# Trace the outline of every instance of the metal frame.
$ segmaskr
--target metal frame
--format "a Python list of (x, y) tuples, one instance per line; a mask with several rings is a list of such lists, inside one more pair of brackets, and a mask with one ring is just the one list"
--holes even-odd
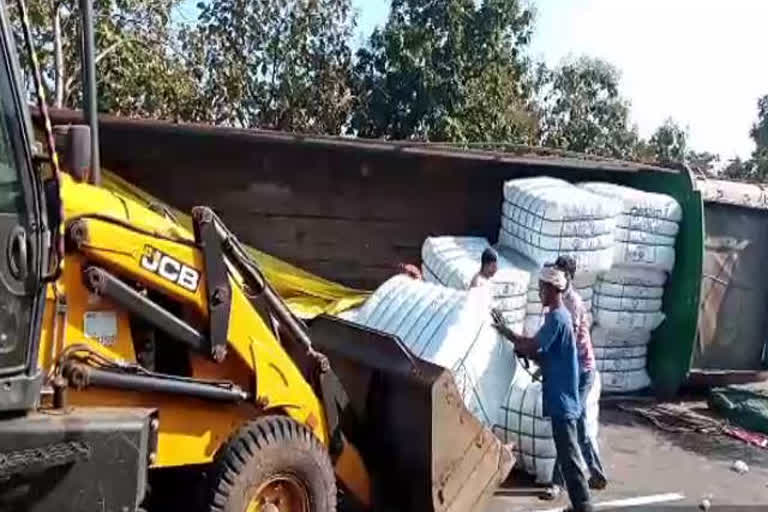
[(104, 269), (94, 266), (90, 266), (83, 271), (84, 283), (91, 292), (108, 298), (131, 313), (169, 335), (173, 339), (183, 343), (192, 349), (200, 353), (205, 353), (209, 343), (205, 337), (191, 326), (157, 304), (148, 298), (144, 296)]
[(206, 208), (194, 208), (193, 213), (195, 238), (203, 253), (206, 288), (208, 303), (210, 352), (213, 359), (218, 362), (223, 361), (227, 353), (227, 337), (231, 307), (231, 300), (232, 294), (227, 273), (226, 265), (221, 252), (221, 242), (216, 233), (212, 211)]
[(82, 388), (91, 386), (134, 391), (156, 392), (194, 397), (214, 401), (237, 402), (249, 399), (249, 394), (234, 384), (217, 384), (169, 375), (159, 374), (136, 374), (99, 369), (86, 364), (71, 361), (65, 365), (64, 374), (75, 387)]
[[(329, 431), (332, 439), (329, 451), (334, 462), (343, 448), (343, 441), (339, 411), (346, 409), (349, 402), (348, 396), (338, 376), (334, 373), (326, 356), (314, 349), (306, 328), (292, 313), (278, 295), (270, 286), (258, 267), (247, 255), (237, 239), (208, 207), (195, 207), (193, 211), (196, 237), (200, 237), (199, 241), (205, 243), (204, 251), (207, 273), (209, 261), (219, 261), (223, 265), (226, 256), (244, 278), (246, 284), (254, 295), (263, 300), (269, 310), (288, 333), (286, 349), (323, 402)], [(216, 278), (206, 277), (209, 283), (209, 291), (217, 285)], [(251, 297), (251, 303), (255, 301), (257, 297)]]

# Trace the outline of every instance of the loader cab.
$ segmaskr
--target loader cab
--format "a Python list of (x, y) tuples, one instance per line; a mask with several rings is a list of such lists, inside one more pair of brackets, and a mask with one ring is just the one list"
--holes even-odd
[(21, 84), (18, 59), (7, 16), (7, 11), (3, 4), (0, 13), (0, 107), (3, 113), (0, 122), (0, 414), (31, 409), (37, 403), (42, 384), (42, 375), (37, 366), (37, 351), (44, 299), (43, 274), (45, 255), (50, 246), (45, 211), (45, 204), (41, 177), (34, 158), (34, 144), (29, 113)]

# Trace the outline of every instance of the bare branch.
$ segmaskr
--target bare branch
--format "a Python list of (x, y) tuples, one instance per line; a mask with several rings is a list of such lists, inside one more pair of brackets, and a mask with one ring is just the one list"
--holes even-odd
[(108, 47), (96, 56), (95, 60), (95, 64), (97, 64), (104, 58), (121, 46), (121, 45), (130, 40), (131, 39), (121, 39)]
[[(95, 59), (95, 64), (97, 64), (104, 58), (114, 51), (126, 42), (132, 39), (122, 39), (114, 43), (98, 54)], [(76, 84), (81, 78), (81, 74), (77, 73), (69, 78), (66, 83), (65, 88), (66, 94), (69, 95), (73, 88)]]
[(63, 105), (64, 93), (64, 64), (61, 19), (62, 3), (56, 2), (54, 9), (53, 31), (54, 45), (54, 61), (55, 87), (54, 106), (60, 109)]

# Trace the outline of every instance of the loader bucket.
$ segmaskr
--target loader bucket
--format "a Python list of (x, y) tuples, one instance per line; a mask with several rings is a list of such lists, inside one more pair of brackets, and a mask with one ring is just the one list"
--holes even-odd
[(342, 414), (342, 426), (345, 436), (361, 451), (373, 483), (374, 510), (409, 512), (480, 512), (511, 469), (514, 461), (510, 448), (505, 446), (478, 420), (465, 407), (450, 371), (415, 357), (397, 337), (329, 316), (320, 316), (309, 325), (313, 345), (330, 359), (332, 367), (347, 392), (349, 402)]

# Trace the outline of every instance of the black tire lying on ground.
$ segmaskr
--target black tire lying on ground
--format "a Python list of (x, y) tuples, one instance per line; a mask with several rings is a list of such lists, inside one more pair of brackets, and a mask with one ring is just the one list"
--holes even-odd
[(218, 452), (212, 474), (210, 512), (335, 512), (337, 495), (334, 471), (327, 451), (317, 438), (304, 426), (287, 417), (277, 416), (266, 416), (245, 424)]

